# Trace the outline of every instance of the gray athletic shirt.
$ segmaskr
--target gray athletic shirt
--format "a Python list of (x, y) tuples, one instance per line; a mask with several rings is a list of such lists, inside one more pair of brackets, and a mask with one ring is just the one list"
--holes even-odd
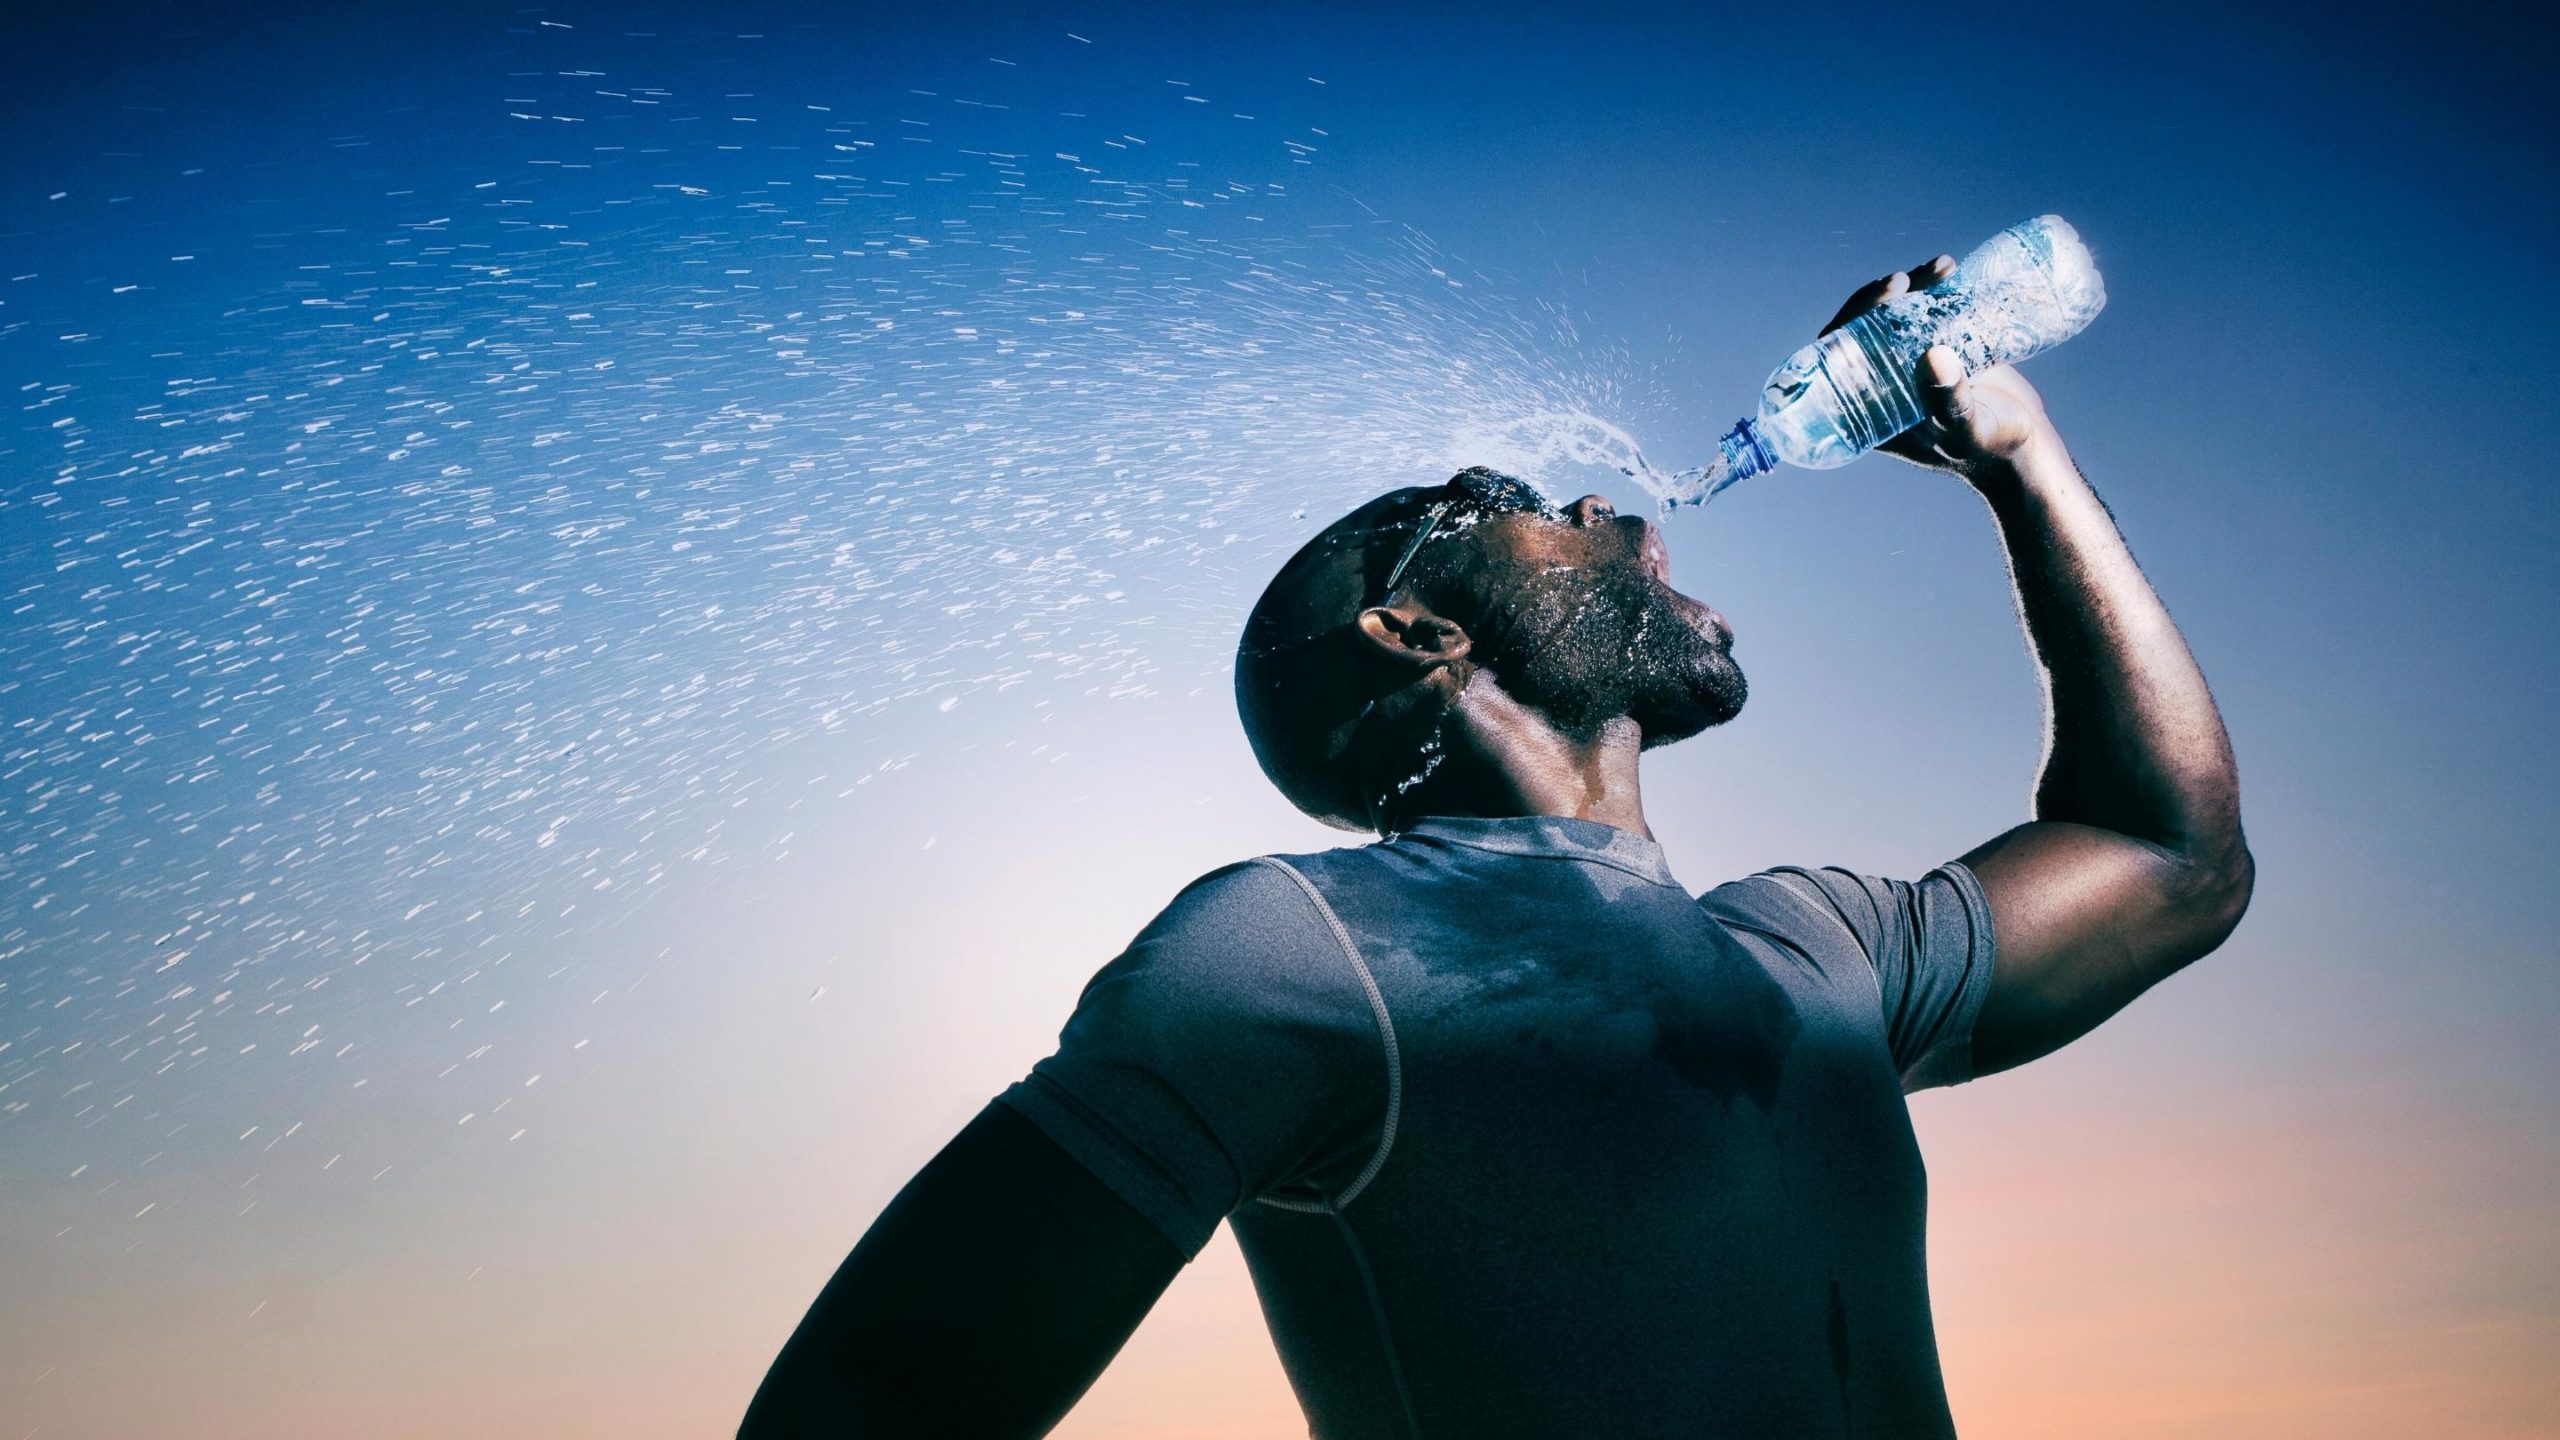
[(1192, 1256), (1225, 1218), (1233, 1223), (1284, 1366), (1318, 1439), (1522, 1436), (1950, 1436), (1924, 1273), (1925, 1181), (1903, 1094), (1970, 1078), (1970, 1034), (1991, 974), (1994, 936), (1977, 878), (1954, 862), (1907, 883), (1824, 869), (1774, 868), (1691, 897), (1650, 840), (1593, 821), (1432, 819), (1380, 844), (1235, 864), (1198, 880), (1088, 984), (1055, 1052), (1002, 1096)]

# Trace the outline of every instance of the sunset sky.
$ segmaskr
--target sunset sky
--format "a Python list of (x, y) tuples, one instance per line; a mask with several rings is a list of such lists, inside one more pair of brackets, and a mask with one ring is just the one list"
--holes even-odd
[[(2106, 313), (2028, 371), (2196, 651), (2237, 746), (2259, 890), (2233, 941), (2067, 1052), (1912, 1104), (1930, 1170), (1932, 1287), (1952, 1407), (1967, 1437), (2518, 1437), (2560, 1434), (2560, 964), (2540, 907), (2555, 869), (2555, 354), (2540, 301), (2560, 239), (2547, 94), (2553, 23), (2472, 11), (2182, 7), (1374, 7), (575, 5), (89, 9), (0, 31), (0, 845), (0, 1438), (725, 1434), (818, 1285), (904, 1180), (1053, 1041), (1081, 986), (1188, 879), (1229, 860), (1349, 841), (1294, 814), (1257, 773), (1228, 698), (1232, 638), (1270, 571), (1320, 524), (1382, 489), (1437, 481), (1521, 417), (1576, 407), (1625, 428), (1657, 464), (1693, 464), (1851, 288), (2045, 211), (2076, 224), (2107, 276)], [(2040, 707), (1988, 515), (1957, 481), (1874, 459), (1759, 478), (1665, 521), (1677, 585), (1731, 616), (1753, 695), (1734, 724), (1646, 760), (1647, 815), (1691, 889), (1783, 862), (1912, 876), (2025, 818)], [(1089, 1440), (1303, 1435), (1232, 1240), (1221, 1232), (1058, 1434)], [(1568, 464), (1542, 479), (1644, 505), (1632, 484)]]

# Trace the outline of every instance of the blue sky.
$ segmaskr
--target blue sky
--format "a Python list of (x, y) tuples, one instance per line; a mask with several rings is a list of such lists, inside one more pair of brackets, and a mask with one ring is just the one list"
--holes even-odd
[[(1659, 463), (1695, 461), (1851, 287), (2046, 210), (2079, 226), (2108, 277), (2106, 314), (2029, 371), (2198, 653), (2239, 747), (2260, 898), (2231, 946), (2062, 1057), (1917, 1107), (1936, 1178), (1940, 1321), (1968, 1434), (2045, 1433), (2090, 1408), (2195, 1433), (2403, 1434), (2420, 1414), (2496, 1435), (2548, 1424), (2553, 966), (2539, 899), (2554, 860), (2552, 354), (2528, 300), (2553, 255), (2548, 21), (2482, 13), (1920, 10), (723, 7), (720, 16), (585, 5), (209, 16), (170, 6), (10, 21), (0, 176), (0, 455), (0, 863), (21, 902), (0, 916), (0, 1281), (0, 1397), (49, 1435), (364, 1429), (535, 1431), (610, 1412), (629, 1433), (694, 1433), (729, 1416), (831, 1260), (930, 1149), (1045, 1049), (1081, 982), (1187, 878), (1233, 856), (1334, 844), (1262, 785), (1227, 702), (1226, 647), (1264, 577), (1318, 523), (1380, 489), (1444, 477), (1469, 426), (1561, 403), (1625, 424)], [(1987, 517), (1955, 482), (1872, 459), (1835, 473), (1775, 473), (1666, 520), (1678, 582), (1732, 617), (1754, 698), (1734, 725), (1647, 761), (1651, 819), (1692, 886), (1780, 861), (1914, 872), (2023, 817), (2038, 708)], [(1086, 1433), (1292, 1434), (1286, 1397), (1222, 1240), (1074, 1423)], [(2078, 1246), (2070, 1214), (2127, 1238)]]

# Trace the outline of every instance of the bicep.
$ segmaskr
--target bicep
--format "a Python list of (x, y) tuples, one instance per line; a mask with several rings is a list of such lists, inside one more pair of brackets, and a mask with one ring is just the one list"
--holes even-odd
[(1990, 1073), (2035, 1059), (2086, 1033), (2174, 970), (2212, 950), (2229, 932), (2246, 900), (2245, 876), (2237, 897), (2167, 849), (2104, 828), (2040, 820), (2018, 826), (1961, 858), (1980, 881), (1998, 939), (1997, 959), (1972, 1043), (1976, 1073)]
[(1002, 1104), (990, 1104), (898, 1194), (835, 1274), (774, 1363), (745, 1418), (741, 1436), (966, 1434), (1033, 1437), (1047, 1432), (1097, 1377), (1186, 1261), (1172, 1241), (1025, 1118)]

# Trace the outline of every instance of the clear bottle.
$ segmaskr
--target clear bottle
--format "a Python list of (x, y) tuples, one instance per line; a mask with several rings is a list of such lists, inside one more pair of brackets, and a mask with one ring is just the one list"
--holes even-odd
[(1771, 374), (1756, 418), (1742, 421), (1722, 439), (1720, 455), (1706, 466), (1675, 476), (1679, 498), (1700, 504), (1735, 481), (1785, 462), (1814, 470), (1837, 467), (1920, 422), (1925, 412), (1913, 380), (1920, 357), (1935, 344), (1953, 346), (1968, 373), (2023, 360), (2078, 334), (2106, 304), (2102, 280), (2076, 230), (2058, 216), (2045, 215), (2006, 229), (1970, 253), (1947, 278), (1930, 288), (1884, 302), (1800, 350)]

